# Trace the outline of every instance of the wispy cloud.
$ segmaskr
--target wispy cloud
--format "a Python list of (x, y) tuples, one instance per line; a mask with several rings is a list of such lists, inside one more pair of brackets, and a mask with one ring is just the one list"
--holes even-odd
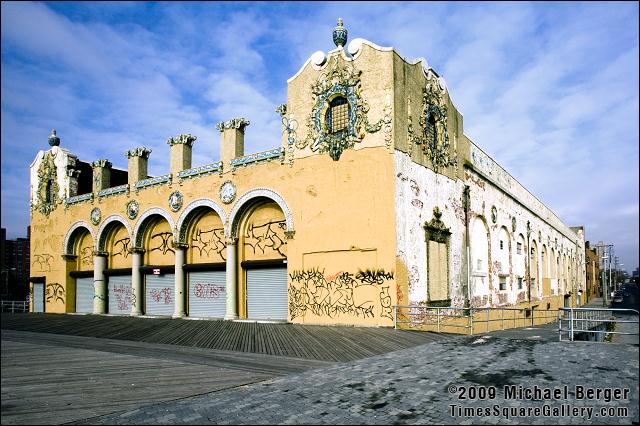
[(315, 50), (331, 50), (330, 32), (338, 16), (343, 17), (351, 38), (362, 37), (394, 48), (407, 59), (423, 56), (446, 79), (454, 103), (464, 115), (465, 133), (569, 224), (586, 224), (588, 239), (617, 243), (632, 268), (638, 260), (638, 5), (634, 3), (371, 3), (365, 6), (355, 2), (325, 3), (2, 3), (2, 8), (2, 222), (11, 236), (22, 235), (28, 222), (27, 168), (38, 150), (47, 148), (46, 138), (53, 126), (58, 129), (64, 145), (85, 160), (108, 157), (116, 167), (127, 168), (123, 151), (142, 144), (153, 149), (149, 173), (164, 174), (168, 168), (166, 138), (187, 132), (199, 136), (194, 149), (194, 164), (208, 163), (218, 158), (219, 135), (214, 127), (217, 122), (241, 116), (251, 120), (246, 139), (246, 151), (253, 152), (279, 145), (281, 128), (274, 107), (286, 101), (286, 82)]

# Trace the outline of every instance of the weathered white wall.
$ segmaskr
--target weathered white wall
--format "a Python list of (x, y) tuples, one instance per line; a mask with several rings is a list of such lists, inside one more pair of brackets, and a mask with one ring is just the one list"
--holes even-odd
[(427, 259), (424, 224), (432, 220), (434, 207), (438, 206), (442, 214), (441, 219), (451, 232), (449, 262), (450, 295), (453, 306), (463, 306), (464, 300), (461, 285), (461, 273), (463, 265), (464, 229), (464, 212), (462, 206), (462, 194), (463, 186), (461, 181), (455, 181), (411, 161), (408, 155), (400, 151), (395, 151), (394, 157), (395, 173), (395, 201), (398, 256), (407, 267), (409, 280), (408, 291), (408, 300), (411, 305), (427, 302)]
[[(500, 179), (490, 179), (479, 170), (465, 168), (463, 180), (453, 180), (415, 163), (404, 153), (395, 151), (396, 189), (395, 200), (398, 256), (408, 269), (408, 304), (426, 303), (428, 281), (424, 224), (432, 219), (434, 206), (438, 206), (442, 212), (442, 220), (452, 233), (449, 262), (451, 306), (462, 306), (464, 302), (461, 279), (465, 279), (464, 262), (464, 211), (462, 205), (462, 192), (465, 184), (470, 186), (470, 270), (469, 289), (471, 306), (499, 306), (525, 302), (528, 297), (528, 283), (526, 279), (526, 257), (530, 255), (532, 246), (536, 247), (538, 278), (531, 292), (532, 300), (542, 299), (543, 276), (549, 276), (552, 295), (560, 295), (585, 289), (584, 268), (581, 264), (584, 258), (584, 237), (581, 231), (575, 232), (561, 222), (552, 212), (498, 166), (488, 157), (482, 156), (482, 164), (485, 170), (501, 170)], [(499, 290), (499, 274), (506, 274), (507, 288), (504, 292)], [(518, 290), (518, 276), (523, 278), (523, 288)], [(542, 261), (543, 247), (547, 254), (546, 266)], [(517, 241), (522, 242), (522, 252), (517, 254)], [(518, 194), (525, 194), (524, 200), (513, 198)], [(502, 181), (508, 182), (508, 188), (500, 187)], [(492, 217), (492, 207), (495, 207), (495, 222)], [(499, 249), (501, 237), (503, 241), (503, 249)], [(530, 275), (536, 277), (533, 267)], [(560, 255), (560, 267), (556, 266)], [(527, 231), (527, 221), (531, 227)]]

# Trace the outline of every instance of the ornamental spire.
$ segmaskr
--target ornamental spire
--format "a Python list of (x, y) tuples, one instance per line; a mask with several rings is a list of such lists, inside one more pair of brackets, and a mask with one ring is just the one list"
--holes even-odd
[(333, 30), (333, 40), (334, 44), (338, 47), (342, 47), (346, 45), (348, 32), (346, 28), (343, 26), (343, 22), (342, 18), (338, 18), (337, 26)]
[(60, 138), (57, 136), (56, 131), (54, 128), (51, 132), (51, 133), (48, 138), (48, 142), (51, 147), (60, 145)]

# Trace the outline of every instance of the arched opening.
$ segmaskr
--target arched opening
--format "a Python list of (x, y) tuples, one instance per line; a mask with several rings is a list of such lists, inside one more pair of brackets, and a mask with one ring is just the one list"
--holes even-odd
[(498, 284), (498, 290), (501, 292), (506, 292), (513, 289), (510, 273), (511, 269), (511, 242), (509, 234), (506, 228), (502, 226), (498, 234), (498, 241), (497, 264), (498, 268), (497, 272)]
[(93, 273), (94, 265), (93, 261), (94, 241), (92, 236), (87, 228), (78, 228), (72, 235), (68, 245), (71, 247), (71, 253), (75, 258), (75, 270), (70, 273), (70, 278), (74, 284), (75, 294), (73, 298), (75, 305), (75, 309), (71, 310), (80, 313), (93, 313), (94, 309), (94, 278)]
[(224, 318), (226, 313), (226, 254), (225, 231), (223, 221), (216, 211), (210, 207), (204, 206), (195, 209), (185, 218), (188, 222), (184, 224), (185, 230), (185, 240), (187, 244), (186, 263), (184, 269), (187, 275), (187, 314), (192, 317), (203, 317)]
[(175, 300), (175, 250), (173, 244), (173, 231), (171, 225), (165, 217), (159, 214), (151, 214), (145, 218), (137, 231), (139, 235), (138, 239), (141, 243), (144, 251), (143, 260), (143, 266), (139, 269), (143, 275), (144, 312), (148, 315), (170, 316), (174, 314)]
[(472, 282), (473, 295), (477, 296), (488, 295), (490, 291), (490, 281), (488, 265), (489, 265), (489, 240), (488, 229), (484, 220), (482, 217), (475, 217), (471, 227), (471, 257), (472, 261), (470, 266)]
[(546, 245), (542, 244), (541, 257), (542, 281), (542, 297), (547, 297), (551, 295), (551, 282), (550, 275), (549, 258)]
[(287, 255), (287, 239), (285, 235), (287, 228), (287, 223), (284, 212), (276, 202), (268, 198), (259, 197), (254, 199), (243, 207), (237, 230), (238, 234), (239, 286), (239, 313), (241, 317), (256, 319), (265, 319), (286, 320), (288, 316), (288, 295), (286, 259)]
[(531, 240), (530, 257), (530, 276), (531, 284), (530, 282), (532, 297), (539, 298), (541, 293), (540, 290), (540, 282), (541, 284), (540, 275), (540, 266), (538, 246), (535, 240)]
[(105, 272), (107, 283), (107, 307), (106, 312), (119, 315), (129, 315), (132, 311), (132, 307), (135, 303), (133, 294), (132, 281), (132, 259), (131, 246), (132, 248), (131, 236), (128, 230), (122, 222), (118, 221), (112, 221), (104, 228), (103, 233), (99, 238), (103, 241), (105, 250), (108, 254), (107, 265)]
[(523, 235), (519, 234), (517, 238), (514, 257), (514, 267), (515, 289), (519, 292), (525, 290), (526, 270), (526, 255), (525, 240)]

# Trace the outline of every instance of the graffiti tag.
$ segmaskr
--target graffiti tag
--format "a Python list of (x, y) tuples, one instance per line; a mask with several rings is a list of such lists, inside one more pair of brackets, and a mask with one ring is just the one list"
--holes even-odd
[(151, 289), (151, 296), (152, 300), (158, 303), (169, 304), (173, 303), (171, 295), (171, 288), (166, 287), (160, 290), (156, 289)]
[(220, 295), (226, 291), (224, 286), (207, 283), (196, 283), (194, 286), (194, 295), (196, 298), (209, 299), (218, 299)]

